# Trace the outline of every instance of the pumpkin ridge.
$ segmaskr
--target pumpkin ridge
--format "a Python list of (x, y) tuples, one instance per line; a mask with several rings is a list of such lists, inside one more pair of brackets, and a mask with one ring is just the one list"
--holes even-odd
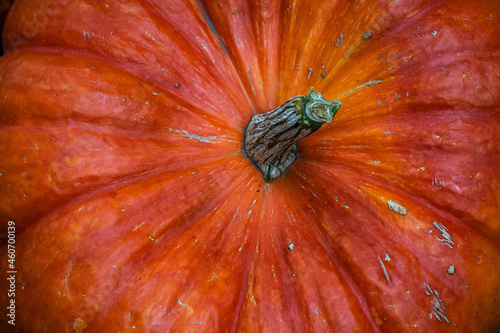
[[(249, 292), (252, 293), (253, 282), (255, 271), (255, 262), (258, 262), (258, 249), (259, 239), (262, 233), (262, 221), (264, 214), (263, 206), (266, 202), (267, 189), (265, 187), (261, 195), (261, 200), (262, 204), (257, 205), (256, 208), (260, 211), (256, 212), (260, 216), (253, 221), (253, 236), (250, 243), (247, 246), (249, 247), (248, 256), (245, 261), (246, 263), (242, 272), (241, 271), (242, 280), (237, 292), (239, 296), (238, 301), (235, 307), (234, 314), (232, 317), (231, 326), (231, 332), (239, 332), (242, 324), (241, 319), (244, 315), (245, 308), (250, 301), (248, 296)], [(253, 216), (257, 215), (252, 210)]]
[[(338, 61), (337, 64), (351, 65), (350, 74), (340, 69), (334, 70), (328, 68), (328, 77), (332, 74), (330, 82), (335, 82), (336, 87), (325, 87), (318, 85), (325, 93), (336, 91), (351, 91), (354, 82), (361, 83), (377, 79), (385, 81), (383, 77), (393, 77), (397, 75), (405, 79), (399, 72), (409, 70), (408, 66), (427, 66), (441, 58), (449, 60), (448, 54), (456, 49), (457, 45), (460, 44), (460, 53), (467, 51), (471, 55), (464, 55), (464, 59), (476, 59), (478, 52), (490, 49), (483, 46), (487, 41), (490, 45), (492, 41), (497, 39), (488, 31), (489, 35), (485, 36), (476, 33), (471, 29), (462, 28), (458, 23), (448, 21), (453, 15), (445, 15), (445, 11), (439, 8), (449, 6), (444, 2), (434, 2), (423, 11), (418, 11), (409, 17), (399, 16), (399, 24), (394, 23), (385, 27), (390, 33), (377, 32), (377, 38), (372, 37), (365, 41), (366, 46), (357, 51), (353, 48), (349, 55), (353, 59), (349, 61)], [(396, 40), (402, 43), (408, 43), (406, 50), (389, 48), (385, 45), (395, 44)], [(464, 15), (464, 20), (470, 14), (463, 12), (461, 4), (453, 5), (453, 10)], [(427, 71), (423, 68), (417, 68), (407, 75), (423, 74)], [(445, 35), (448, 39), (446, 43), (440, 40), (441, 35), (450, 32), (451, 36)], [(447, 68), (446, 64), (440, 64), (428, 69), (430, 73), (443, 65)], [(373, 65), (369, 68), (357, 68), (368, 62)], [(422, 85), (428, 85), (429, 81), (425, 76)], [(482, 1), (481, 6), (487, 7), (487, 3)], [(364, 75), (361, 78), (353, 73)], [(458, 36), (467, 41), (458, 40)], [(491, 58), (491, 53), (484, 56)], [(347, 84), (350, 89), (344, 88)], [(437, 28), (438, 23), (442, 24)]]
[[(313, 239), (312, 242), (319, 244), (325, 257), (329, 259), (328, 264), (330, 268), (327, 275), (333, 274), (336, 278), (343, 283), (342, 289), (345, 297), (349, 296), (349, 300), (353, 300), (350, 305), (352, 313), (356, 313), (356, 318), (359, 319), (359, 309), (362, 312), (365, 319), (364, 326), (361, 330), (367, 330), (369, 326), (373, 332), (380, 332), (380, 328), (372, 317), (369, 305), (366, 301), (368, 298), (363, 290), (363, 282), (353, 278), (355, 275), (350, 266), (345, 264), (349, 259), (349, 251), (337, 245), (333, 239), (329, 237), (323, 225), (314, 218), (310, 218), (309, 222), (305, 228)], [(305, 204), (297, 197), (295, 189), (288, 187), (282, 189), (286, 194), (286, 201), (290, 207), (300, 207)], [(303, 223), (309, 219), (302, 216), (307, 213), (299, 211), (292, 210), (294, 218), (293, 223)], [(298, 171), (288, 176), (289, 180), (293, 182), (295, 187), (299, 187), (299, 183), (295, 180), (298, 178), (302, 179), (306, 175), (299, 176)], [(298, 244), (297, 249), (292, 251), (283, 250), (280, 252), (288, 254), (289, 259), (296, 255), (295, 251), (299, 251), (303, 245)], [(304, 295), (304, 285), (300, 284), (293, 284), (298, 294)], [(304, 311), (308, 310), (309, 315), (308, 320), (312, 321), (310, 317), (316, 315), (309, 309), (304, 309)], [(318, 275), (317, 280), (319, 290), (323, 282)], [(283, 228), (292, 230), (299, 227), (291, 224), (289, 228)], [(294, 267), (290, 260), (286, 260), (289, 264), (285, 267)], [(335, 322), (331, 322), (332, 327), (336, 327), (339, 323)], [(318, 297), (323, 298), (327, 296), (320, 292)], [(317, 253), (318, 248), (314, 247), (314, 253)], [(328, 321), (333, 320), (328, 316)], [(302, 274), (298, 270), (296, 274)], [(313, 246), (307, 245), (309, 248)], [(304, 199), (302, 195), (300, 198)], [(301, 305), (306, 306), (306, 304)]]
[[(140, 69), (131, 69), (129, 64), (123, 64), (113, 61), (112, 59), (100, 56), (93, 53), (77, 50), (73, 54), (82, 60), (85, 58), (91, 61), (97, 61), (97, 66), (106, 66), (106, 71), (117, 70), (126, 73), (132, 78), (136, 80), (140, 80), (142, 84), (149, 86), (155, 91), (164, 95), (168, 100), (175, 101), (184, 108), (194, 114), (202, 116), (204, 120), (210, 122), (210, 124), (222, 126), (232, 130), (239, 133), (246, 125), (242, 123), (245, 121), (243, 113), (241, 123), (227, 120), (211, 107), (206, 105), (203, 107), (197, 106), (188, 101), (185, 96), (177, 93), (177, 89), (165, 89), (165, 85), (151, 78), (140, 75)], [(55, 50), (51, 50), (47, 47), (37, 47), (24, 50), (18, 52), (28, 54), (32, 52), (40, 53), (49, 56), (58, 56), (68, 58), (72, 55), (68, 50), (61, 49)]]
[[(417, 265), (421, 270), (419, 274), (428, 277), (423, 279), (420, 285), (411, 287), (407, 286), (408, 289), (402, 289), (405, 290), (411, 290), (411, 294), (416, 291), (423, 292), (425, 291), (424, 284), (422, 283), (426, 282), (435, 286), (435, 288), (438, 288), (436, 281), (441, 281), (443, 276), (440, 276), (434, 272), (434, 269), (430, 269), (429, 263), (425, 264), (424, 263)], [(450, 307), (450, 312), (456, 307), (457, 299), (462, 299), (466, 294), (466, 289), (460, 289), (459, 291), (451, 289), (454, 286), (449, 286), (446, 284), (441, 284), (440, 282), (439, 287), (440, 293), (445, 293)], [(454, 246), (459, 253), (459, 254), (463, 256), (467, 246), (470, 246), (470, 243), (465, 245), (465, 247), (461, 246), (463, 242), (459, 239), (457, 244), (456, 234), (464, 234), (463, 227), (456, 228), (452, 228), (454, 224), (459, 222), (459, 218), (455, 218), (452, 225), (449, 224), (450, 220), (441, 218), (440, 220), (438, 217), (438, 220), (442, 221), (453, 231), (452, 236), (455, 242)], [(422, 258), (422, 256), (416, 254), (415, 251), (411, 251), (411, 244), (409, 248), (404, 244), (399, 244), (397, 239), (391, 241), (399, 246), (393, 248), (398, 249), (399, 254), (401, 248), (406, 248), (406, 252), (413, 254), (407, 256), (409, 257)], [(456, 267), (462, 267), (462, 270), (467, 270), (466, 266), (470, 265), (470, 256), (466, 261), (459, 258), (454, 261)], [(442, 244), (439, 244), (441, 235), (436, 235), (437, 240), (434, 242), (445, 252), (450, 250)], [(320, 199), (323, 197), (331, 198), (331, 195), (322, 195), (318, 189), (312, 189), (318, 194), (314, 196)], [(354, 268), (354, 269), (349, 276), (353, 276), (357, 277), (360, 275), (358, 271), (360, 266), (357, 264), (358, 268)], [(398, 279), (395, 281), (391, 278), (392, 283), (395, 287), (406, 288), (400, 283), (398, 283)], [(454, 320), (451, 322), (455, 321), (458, 315), (452, 313), (447, 315)], [(467, 239), (471, 236), (472, 240), (474, 245), (475, 243), (473, 234), (465, 232), (465, 234), (468, 234)], [(376, 218), (379, 218), (385, 216), (375, 208), (374, 212), (381, 217)], [(464, 283), (468, 280), (466, 278), (464, 282), (461, 277), (462, 282), (455, 281), (454, 285), (457, 286), (457, 284)], [(425, 256), (428, 250), (422, 248), (420, 252)], [(328, 232), (318, 232), (314, 234), (325, 235), (330, 234)], [(445, 268), (447, 267), (443, 267), (440, 275), (447, 274)], [(351, 209), (357, 210), (356, 206), (353, 207), (352, 202), (347, 204), (349, 204)], [(393, 270), (390, 275), (392, 277), (396, 276), (397, 278), (398, 276)], [(322, 186), (326, 186), (329, 184), (323, 180), (318, 183), (325, 184)], [(342, 258), (342, 255), (329, 256), (335, 258)], [(391, 252), (391, 256), (392, 262), (394, 259), (394, 249), (392, 254)], [(482, 239), (483, 236), (478, 234), (476, 239)], [(356, 194), (355, 187), (350, 191)], [(389, 248), (393, 247), (391, 244), (388, 246), (384, 246), (385, 248)], [(364, 285), (367, 283), (361, 282), (357, 282), (362, 285)], [(380, 238), (380, 234), (377, 238), (379, 240), (385, 238)], [(431, 221), (422, 221), (430, 224)], [(296, 183), (297, 188), (301, 183)], [(434, 229), (434, 231), (439, 233), (439, 230)], [(345, 220), (341, 216), (339, 220)], [(433, 234), (431, 234), (430, 237), (434, 238)], [(345, 260), (346, 263), (350, 262), (349, 260)], [(492, 283), (493, 281), (490, 279), (489, 283)], [(415, 287), (417, 287), (420, 289), (415, 290)], [(304, 201), (308, 199), (303, 197)], [(485, 254), (488, 252), (485, 248)], [(366, 275), (366, 278), (369, 278), (369, 275)], [(364, 299), (370, 299), (365, 296)], [(322, 226), (318, 224), (318, 227), (322, 227)], [(342, 202), (337, 205), (342, 205)], [(365, 235), (370, 236), (370, 233)], [(350, 251), (355, 251), (352, 248)], [(298, 176), (302, 179), (304, 177)], [(373, 228), (372, 230), (374, 233), (375, 231)], [(379, 188), (376, 185), (375, 188)], [(364, 243), (367, 243), (365, 239)], [(437, 258), (441, 258), (438, 255)], [(382, 274), (381, 270), (379, 274)], [(385, 279), (382, 276), (381, 279)], [(294, 175), (293, 177), (298, 177)], [(344, 178), (346, 177), (338, 176)], [(330, 206), (332, 204), (327, 204)], [(396, 260), (398, 258), (396, 255)], [(494, 288), (494, 283), (492, 285)], [(443, 241), (441, 238), (441, 242)], [(458, 277), (454, 278), (457, 279)], [(359, 281), (358, 279), (355, 280)], [(370, 208), (370, 206), (367, 207)], [(346, 253), (350, 252), (348, 251)], [(406, 276), (406, 274), (403, 275)]]
[[(219, 269), (219, 267), (211, 267), (207, 270), (204, 266), (202, 259), (196, 266), (190, 269), (195, 271), (194, 275), (197, 276), (196, 283), (192, 281), (181, 286), (182, 290), (180, 289), (176, 291), (175, 295), (170, 295), (173, 300), (173, 304), (179, 304), (184, 307), (187, 304), (192, 304), (189, 296), (195, 294), (199, 288), (199, 284), (206, 281), (210, 281), (210, 275), (214, 274), (212, 269)], [(212, 208), (220, 207), (213, 202), (208, 202), (201, 210), (193, 211), (194, 215), (190, 219), (192, 223), (188, 226), (180, 226), (185, 230), (181, 233), (180, 237), (185, 234), (189, 239), (192, 232), (196, 235), (201, 231), (195, 232), (196, 226), (204, 222), (196, 217), (204, 217), (220, 214)], [(239, 174), (235, 180), (231, 182), (232, 186), (224, 189), (222, 193), (217, 195), (216, 199), (219, 201), (224, 201), (219, 197), (224, 196), (235, 195), (233, 187), (237, 188), (241, 185), (246, 182), (248, 178), (244, 175)], [(231, 235), (225, 230), (226, 227), (220, 229), (220, 251), (224, 251), (226, 246), (231, 243)], [(163, 256), (164, 250), (157, 248), (152, 251), (148, 251), (147, 256)], [(227, 224), (233, 224), (235, 227), (240, 224), (239, 220), (227, 221)], [(242, 276), (242, 284), (245, 284), (244, 271), (237, 273)], [(204, 240), (200, 240), (200, 246), (206, 245), (207, 249), (212, 245), (205, 244)], [(235, 310), (234, 318), (238, 318), (238, 310)], [(252, 246), (247, 244), (244, 247), (249, 248), (251, 253)], [(161, 239), (163, 235), (157, 234), (158, 238)], [(194, 257), (199, 256), (196, 254), (190, 254)], [(143, 262), (143, 260), (136, 260), (139, 262)], [(217, 257), (216, 252), (213, 256)], [(138, 276), (143, 273), (137, 273)], [(176, 321), (173, 317), (170, 319)], [(251, 206), (251, 202), (247, 204)], [(169, 323), (165, 320), (165, 324)], [(136, 288), (132, 286), (130, 288)]]
[[(43, 178), (36, 181), (27, 179), (18, 184), (19, 190), (10, 190), (13, 195), (21, 190), (35, 206), (30, 211), (21, 211), (15, 215), (19, 227), (25, 221), (31, 220), (40, 214), (55, 208), (52, 203), (65, 196), (75, 200), (81, 196), (88, 197), (120, 185), (124, 181), (128, 183), (136, 181), (142, 181), (150, 177), (154, 177), (160, 174), (192, 165), (211, 163), (232, 156), (239, 156), (240, 152), (235, 145), (234, 153), (222, 147), (228, 144), (221, 141), (222, 150), (218, 149), (213, 154), (202, 153), (194, 154), (185, 152), (184, 157), (176, 160), (176, 163), (168, 162), (173, 159), (167, 155), (162, 158), (165, 152), (172, 153), (179, 151), (179, 147), (169, 146), (176, 149), (161, 149), (154, 153), (145, 154), (141, 147), (148, 149), (152, 148), (150, 144), (141, 145), (129, 137), (120, 143), (135, 142), (135, 148), (127, 154), (114, 143), (122, 138), (114, 136), (110, 137), (101, 133), (79, 132), (84, 127), (74, 123), (70, 125), (65, 121), (61, 121), (60, 126), (56, 127), (53, 121), (50, 126), (44, 127), (40, 125), (26, 126), (19, 124), (15, 127), (9, 127), (16, 132), (10, 132), (8, 128), (3, 127), (2, 132), (9, 135), (8, 142), (15, 141), (24, 145), (20, 151), (34, 152), (30, 148), (33, 144), (32, 140), (24, 141), (19, 139), (19, 133), (25, 129), (31, 133), (33, 138), (38, 138), (41, 130), (45, 128), (46, 132), (43, 137), (53, 148), (43, 149), (39, 140), (40, 149), (37, 154), (27, 155), (32, 175), (41, 174)], [(3, 179), (12, 179), (27, 166), (20, 165), (20, 169), (3, 170)], [(129, 159), (131, 152), (142, 152), (134, 157), (134, 161), (130, 162), (127, 167), (115, 168), (120, 162)], [(105, 146), (94, 145), (95, 153), (88, 152), (88, 146), (100, 139), (111, 140)], [(200, 146), (207, 144), (194, 139), (185, 138), (185, 145), (193, 147)], [(52, 156), (63, 156), (64, 160), (60, 163), (50, 163)], [(100, 174), (95, 171), (100, 166), (109, 166), (114, 167)], [(60, 129), (65, 129), (68, 141), (61, 141)], [(41, 207), (35, 204), (44, 197), (50, 198)], [(157, 161), (150, 161), (155, 154), (159, 157)], [(76, 172), (71, 170), (75, 165), (79, 167)], [(40, 193), (39, 187), (45, 190)], [(170, 138), (166, 143), (173, 142)], [(181, 138), (181, 134), (174, 134)], [(161, 166), (162, 160), (165, 164)]]
[[(255, 110), (253, 98), (251, 98), (244, 86), (243, 79), (238, 71), (230, 52), (227, 50), (228, 45), (226, 45), (218, 32), (216, 27), (213, 23), (213, 21), (207, 11), (202, 1), (197, 0), (196, 4), (200, 9), (203, 18), (202, 20), (200, 16), (200, 21), (204, 20), (204, 24), (209, 28), (206, 30), (207, 34), (205, 35), (209, 35), (208, 31), (212, 32), (214, 37), (211, 38), (218, 40), (219, 42), (221, 54), (226, 56), (228, 65), (233, 72), (233, 78), (236, 78), (240, 85), (242, 89), (242, 95), (244, 95), (247, 102), (250, 110)], [(155, 16), (156, 20), (160, 21), (164, 18), (158, 10), (154, 10), (151, 8), (145, 7), (145, 9), (151, 16)], [(186, 37), (182, 36), (183, 40), (188, 44), (194, 49), (197, 45), (194, 43), (190, 43), (190, 39)], [(228, 122), (223, 124), (229, 127), (234, 126), (231, 122)], [(239, 127), (231, 127), (235, 129), (239, 129)], [(212, 66), (207, 69), (212, 70)], [(157, 26), (161, 28), (161, 24)], [(213, 75), (216, 71), (212, 71)], [(221, 117), (220, 121), (224, 120)]]
[[(218, 38), (222, 41), (243, 89), (255, 114), (272, 110), (279, 102), (276, 97), (276, 83), (278, 76), (277, 72), (280, 49), (278, 45), (281, 27), (279, 22), (280, 16), (279, 9), (281, 4), (278, 0), (264, 3), (255, 2), (251, 3), (237, 2), (229, 7), (219, 6), (209, 1), (197, 1), (201, 8), (206, 20), (212, 22)], [(274, 10), (273, 14), (269, 13)]]
[[(277, 246), (272, 245), (273, 251), (269, 251), (268, 243), (270, 239), (280, 238), (281, 230), (278, 225), (282, 221), (273, 220), (269, 213), (273, 211), (278, 212), (277, 207), (282, 207), (280, 203), (275, 202), (276, 193), (281, 193), (284, 189), (266, 185), (263, 192), (259, 215), (256, 221), (254, 242), (249, 246), (253, 250), (248, 261), (248, 271), (245, 275), (245, 282), (240, 291), (242, 302), (239, 310), (240, 314), (239, 320), (234, 318), (232, 328), (236, 331), (245, 331), (266, 330), (266, 317), (271, 317), (294, 313), (295, 305), (300, 304), (296, 293), (292, 295), (292, 282), (286, 274), (282, 273), (287, 271), (286, 265), (279, 263), (279, 268), (274, 265), (276, 258), (281, 256), (288, 249), (282, 249), (283, 245), (278, 241), (273, 241)], [(260, 290), (267, 287), (264, 276), (269, 273), (269, 267), (279, 278), (283, 286), (279, 291), (265, 296), (261, 295)], [(305, 330), (305, 324), (300, 319), (304, 316), (300, 313), (292, 316), (289, 323), (283, 323), (288, 327), (297, 330)], [(269, 313), (263, 313), (254, 308), (264, 306), (269, 309)]]
[[(382, 175), (378, 176), (363, 174), (363, 168), (356, 168), (358, 169), (347, 168), (341, 164), (337, 164), (338, 174), (343, 173), (346, 178), (350, 176), (356, 176), (358, 184), (365, 184), (371, 188), (375, 187), (385, 189), (386, 192), (390, 192), (397, 196), (403, 195), (407, 197), (412, 201), (427, 209), (432, 210), (438, 215), (443, 216), (447, 216), (447, 220), (453, 218), (460, 227), (465, 227), (468, 229), (467, 233), (477, 234), (479, 236), (484, 234), (484, 232), (479, 231), (470, 224), (479, 219), (471, 215), (467, 215), (467, 211), (459, 211), (452, 207), (440, 206), (435, 202), (431, 201), (431, 197), (427, 196), (428, 197), (423, 196), (426, 192), (422, 189), (412, 189), (411, 193), (415, 193), (415, 195), (409, 195), (410, 191), (403, 186), (405, 183), (404, 179), (398, 182), (399, 186), (393, 186), (389, 185)], [(331, 174), (332, 163), (322, 163), (318, 161), (311, 161), (309, 160), (305, 163), (311, 163), (316, 169), (322, 169), (325, 174), (324, 179), (327, 174)], [(434, 191), (444, 191), (439, 188)], [(450, 191), (450, 193), (456, 195), (456, 193)], [(352, 188), (353, 185), (348, 185)]]
[[(80, 247), (77, 249), (78, 242), (85, 242), (85, 239), (78, 239), (74, 243), (70, 238), (65, 238), (64, 242), (66, 246), (72, 246), (70, 253), (66, 253), (66, 256), (73, 255), (78, 255), (77, 260), (73, 260), (74, 264), (72, 276), (78, 276), (77, 273), (82, 271), (78, 269), (78, 258), (82, 256), (79, 252), (83, 251), (86, 247), (88, 249), (83, 257), (86, 260), (90, 260), (90, 258), (95, 258), (96, 264), (92, 263), (96, 270), (95, 276), (101, 275), (106, 275), (109, 269), (110, 268), (99, 263), (101, 259), (97, 259), (102, 252), (112, 251), (114, 247), (111, 249), (108, 241), (100, 241), (100, 251), (97, 247), (93, 242), (89, 243), (84, 243), (84, 248)], [(204, 211), (201, 211), (196, 209), (192, 206), (187, 205), (186, 207), (191, 210), (193, 214), (194, 214), (192, 218), (185, 217), (185, 213), (182, 212), (178, 213), (178, 217), (180, 217), (181, 221), (177, 222), (177, 227), (181, 227), (185, 230), (181, 233), (185, 233), (184, 234), (193, 228), (193, 224), (187, 225), (183, 225), (182, 221), (185, 221), (192, 220), (192, 223), (203, 223), (194, 216), (204, 216), (204, 212), (212, 210), (214, 204), (209, 203), (204, 205)], [(62, 213), (67, 214), (73, 214), (73, 215), (77, 213), (77, 209), (81, 204), (81, 202), (76, 202), (69, 206), (59, 212), (55, 212), (47, 215), (46, 220), (50, 222), (50, 223), (60, 223), (64, 222), (64, 218), (62, 221), (56, 220), (54, 214), (58, 214)], [(111, 272), (118, 272), (115, 274), (123, 274), (127, 275), (129, 270), (132, 269), (136, 270), (141, 268), (145, 268), (144, 265), (128, 265), (122, 261), (119, 265), (117, 262), (115, 268), (111, 268)], [(130, 257), (126, 262), (130, 262), (130, 260), (135, 263), (144, 261), (138, 261), (137, 255), (145, 255), (145, 250), (148, 257), (163, 253), (157, 249), (154, 251), (146, 251), (142, 245), (141, 245), (137, 252)], [(119, 193), (115, 200), (118, 202), (123, 202), (120, 200), (120, 196), (125, 197), (129, 196), (133, 196), (133, 194), (128, 194), (128, 191), (134, 193), (133, 188), (139, 186), (144, 182), (136, 182), (135, 184), (131, 184), (132, 189), (116, 189)], [(86, 294), (83, 300), (88, 300), (83, 304), (91, 305), (98, 301), (95, 299), (96, 295), (89, 290), (83, 288), (83, 292)], [(109, 232), (110, 225), (107, 229), (103, 229), (95, 228), (98, 230), (99, 236), (108, 237), (113, 234)], [(241, 179), (240, 183), (241, 182), (246, 182), (247, 175), (243, 174), (239, 174), (233, 171), (231, 172), (237, 179)], [(127, 228), (127, 225), (133, 227), (130, 222), (140, 223), (141, 221), (136, 219), (132, 216), (127, 218), (127, 222), (128, 224), (123, 227)], [(131, 284), (127, 283), (122, 284), (124, 288), (128, 288), (131, 290), (136, 290), (138, 287), (137, 283), (135, 284)], [(69, 280), (70, 284), (70, 289), (66, 293), (72, 293), (76, 297), (80, 297), (77, 293), (78, 289), (75, 290), (71, 283), (71, 280)], [(31, 229), (40, 228), (43, 232), (48, 232), (54, 229), (52, 228), (48, 229), (47, 226), (40, 225)], [(117, 230), (113, 237), (115, 237), (115, 242), (120, 242), (119, 238), (126, 237), (130, 237), (126, 234), (120, 236)], [(97, 201), (110, 197), (104, 193), (99, 196), (91, 196), (92, 199), (97, 198)], [(120, 251), (115, 251), (109, 254), (111, 256), (120, 258), (123, 254), (119, 253)], [(239, 158), (240, 164), (247, 165), (246, 167), (250, 169), (250, 167), (244, 158)], [(162, 235), (156, 233), (152, 236), (159, 240), (158, 246), (161, 243)], [(191, 175), (190, 170), (184, 170), (180, 171), (177, 171), (177, 174), (182, 174)], [(115, 296), (121, 294), (115, 290), (117, 289), (109, 287), (108, 292), (113, 292)], [(38, 251), (50, 245), (50, 241), (47, 240), (45, 246), (42, 245), (37, 248)], [(51, 251), (58, 250), (64, 250), (66, 247), (60, 246), (57, 248), (50, 248)], [(151, 247), (156, 242), (146, 239), (146, 244), (142, 244), (145, 245), (150, 244)], [(229, 187), (224, 190), (228, 194), (232, 193), (232, 187)], [(101, 300), (103, 304), (108, 304), (108, 302), (111, 302), (111, 298), (105, 300)], [(113, 326), (106, 326), (111, 324), (105, 321), (101, 324), (108, 328)], [(199, 173), (194, 173), (194, 175), (199, 175), (198, 178), (204, 177), (204, 175), (201, 175), (201, 169)], [(117, 300), (113, 300), (114, 304), (120, 304), (118, 298)], [(97, 316), (92, 319), (97, 322), (99, 320)], [(216, 192), (214, 192), (214, 198), (217, 198), (218, 196)], [(117, 221), (114, 223), (119, 223), (123, 225), (123, 221)], [(35, 237), (31, 237), (30, 243), (34, 241)], [(213, 168), (207, 168), (206, 174), (211, 169), (213, 170)], [(95, 203), (93, 204), (91, 203), (92, 206), (99, 208)], [(155, 183), (155, 180), (149, 180), (150, 183)], [(171, 225), (167, 226), (172, 233)], [(53, 275), (53, 269), (48, 271), (52, 273), (49, 276)], [(69, 231), (65, 230), (65, 233), (72, 233)], [(218, 165), (225, 165), (226, 163), (221, 163)], [(95, 237), (96, 240), (102, 237)], [(175, 187), (175, 183), (170, 186)], [(39, 264), (43, 266), (43, 261)], [(138, 273), (137, 277), (140, 277), (140, 274)], [(113, 307), (110, 303), (110, 309)], [(54, 218), (56, 222), (51, 222), (49, 221), (54, 221)], [(88, 223), (84, 226), (88, 227)], [(63, 228), (62, 224), (59, 228)], [(105, 316), (104, 316), (102, 320), (105, 320)], [(90, 204), (86, 203), (87, 207)], [(232, 186), (237, 186), (237, 182), (236, 184)], [(117, 207), (117, 211), (120, 207)], [(124, 208), (130, 208), (129, 206)], [(61, 252), (60, 254), (57, 256), (61, 256)], [(98, 279), (102, 279), (102, 276), (101, 277)], [(166, 243), (163, 241), (164, 245)], [(101, 296), (105, 297), (106, 295)], [(73, 279), (72, 277), (69, 278)], [(118, 297), (121, 298), (122, 296)]]

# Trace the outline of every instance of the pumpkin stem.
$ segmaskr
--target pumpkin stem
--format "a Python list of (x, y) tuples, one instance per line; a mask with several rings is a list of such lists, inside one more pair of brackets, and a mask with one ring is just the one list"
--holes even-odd
[(323, 124), (331, 121), (341, 106), (339, 100), (331, 102), (324, 99), (311, 88), (308, 95), (302, 95), (293, 97), (277, 108), (264, 114), (258, 114), (253, 116), (246, 130), (244, 149), (247, 156), (260, 171), (266, 182), (270, 182), (279, 177), (287, 170), (296, 159), (298, 154), (297, 145), (298, 141), (318, 130)]

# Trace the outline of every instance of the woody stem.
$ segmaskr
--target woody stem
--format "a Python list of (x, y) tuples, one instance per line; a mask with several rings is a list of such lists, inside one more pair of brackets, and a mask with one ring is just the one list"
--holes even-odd
[(331, 102), (324, 99), (311, 88), (309, 94), (293, 97), (277, 108), (264, 114), (256, 114), (251, 120), (246, 130), (244, 149), (247, 156), (260, 171), (266, 182), (270, 182), (284, 174), (296, 159), (298, 154), (297, 147), (298, 141), (318, 130), (323, 124), (331, 121), (342, 104), (338, 100)]

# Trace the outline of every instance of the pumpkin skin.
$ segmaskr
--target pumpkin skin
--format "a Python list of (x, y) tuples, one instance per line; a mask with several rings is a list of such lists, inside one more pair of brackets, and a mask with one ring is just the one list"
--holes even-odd
[[(496, 1), (234, 1), (230, 3), (185, 1), (55, 1), (27, 0), (14, 2), (3, 35), (6, 54), (0, 59), (0, 218), (6, 234), (8, 221), (16, 222), (16, 326), (9, 325), (2, 316), (0, 331), (43, 332), (289, 332), (329, 331), (348, 332), (492, 332), (500, 319), (500, 172), (500, 3)], [(299, 143), (299, 158), (282, 177), (268, 185), (242, 152), (243, 133), (253, 114), (267, 112), (295, 95), (306, 94), (311, 86), (331, 100), (340, 99), (343, 105), (333, 121)], [(1, 262), (2, 272), (8, 272), (7, 241), (3, 240)], [(0, 304), (4, 310), (11, 299), (2, 291)], [(1, 290), (8, 290), (8, 280), (0, 279)]]

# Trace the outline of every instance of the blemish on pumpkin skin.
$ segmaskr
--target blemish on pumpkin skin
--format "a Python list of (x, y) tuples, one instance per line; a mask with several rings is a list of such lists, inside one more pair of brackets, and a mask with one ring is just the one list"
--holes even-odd
[(469, 300), (470, 306), (472, 311), (475, 311), (473, 310), (472, 299), (471, 294), (468, 286), (465, 286), (465, 287), (467, 291), (469, 296)]
[(419, 11), (417, 10), (407, 15), (406, 18), (410, 18), (416, 15), (416, 13), (417, 15)]
[(342, 45), (342, 41), (344, 37), (342, 33), (340, 33), (339, 38), (337, 40), (335, 47), (337, 48)]
[(430, 296), (434, 297), (434, 304), (432, 310), (433, 311), (429, 313), (429, 316), (432, 320), (433, 316), (440, 322), (444, 320), (447, 324), (450, 324), (450, 320), (447, 318), (446, 314), (446, 310), (447, 304), (440, 296), (437, 290), (433, 290), (427, 283), (423, 283), (427, 289), (426, 293), (429, 297)]
[(451, 236), (448, 232), (448, 230), (443, 224), (439, 223), (436, 221), (433, 222), (434, 227), (440, 231), (441, 231), (442, 235), (443, 238), (438, 238), (438, 236), (436, 236), (436, 239), (442, 242), (442, 243), (450, 248), (453, 248), (454, 243), (451, 238)]
[(378, 314), (375, 307), (373, 306), (371, 306), (370, 309), (372, 315), (375, 320), (376, 324), (379, 325), (379, 326), (383, 324), (383, 323)]
[(391, 285), (390, 279), (387, 271), (384, 265), (382, 260), (378, 254), (377, 256), (378, 258), (383, 270), (384, 274), (389, 285)]
[(248, 71), (249, 80), (251, 85), (252, 90), (255, 96), (256, 92), (254, 88), (254, 85), (251, 74), (251, 71)]
[(309, 68), (308, 71), (308, 75), (307, 80), (309, 80), (311, 75), (313, 71), (313, 68)]
[(73, 264), (72, 262), (70, 265), (69, 271), (67, 275), (64, 280), (66, 285), (66, 289), (68, 294), (70, 293), (68, 283), (68, 278), (72, 270)]
[(407, 215), (407, 209), (401, 205), (397, 203), (390, 200), (388, 200), (387, 203), (388, 203), (389, 209), (399, 214), (404, 216)]
[(369, 81), (345, 93), (345, 97), (346, 96), (354, 92), (355, 91), (364, 87), (368, 87), (370, 86), (377, 85), (383, 82), (382, 80), (372, 80), (370, 81)]
[(346, 60), (353, 48), (352, 46), (350, 50), (349, 48), (349, 50), (344, 57), (344, 60)]
[(82, 333), (85, 328), (87, 328), (87, 324), (86, 324), (85, 320), (84, 320), (80, 318), (76, 318), (73, 324), (73, 328), (76, 333)]

